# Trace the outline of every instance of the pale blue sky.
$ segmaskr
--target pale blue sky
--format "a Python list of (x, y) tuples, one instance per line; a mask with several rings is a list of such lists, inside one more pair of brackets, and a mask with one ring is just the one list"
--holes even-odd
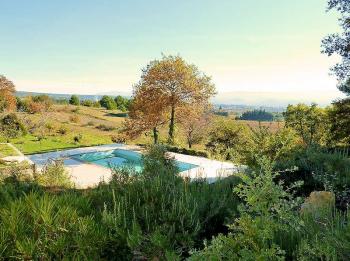
[(139, 79), (140, 69), (153, 59), (161, 57), (161, 53), (182, 55), (187, 61), (194, 63), (203, 71), (212, 76), (219, 92), (240, 91), (272, 91), (301, 92), (306, 89), (336, 92), (335, 80), (328, 75), (328, 69), (336, 60), (320, 54), (320, 42), (323, 36), (338, 30), (336, 15), (325, 12), (326, 0), (180, 0), (176, 1), (158, 0), (130, 0), (126, 1), (76, 0), (0, 0), (0, 73), (13, 80), (19, 90), (47, 92), (87, 94), (112, 91), (130, 91), (133, 84)]

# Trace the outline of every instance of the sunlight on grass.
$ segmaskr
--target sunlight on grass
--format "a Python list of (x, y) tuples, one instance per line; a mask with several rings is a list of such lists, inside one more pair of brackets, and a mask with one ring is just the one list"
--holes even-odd
[(9, 156), (16, 156), (18, 155), (11, 147), (6, 144), (0, 144), (0, 158), (1, 158)]

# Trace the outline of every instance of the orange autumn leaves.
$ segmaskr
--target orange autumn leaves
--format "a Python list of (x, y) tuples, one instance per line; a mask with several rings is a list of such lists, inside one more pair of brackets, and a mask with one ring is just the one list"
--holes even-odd
[(150, 62), (142, 71), (141, 79), (134, 87), (133, 101), (130, 112), (130, 118), (127, 122), (127, 133), (132, 137), (140, 134), (146, 131), (152, 130), (155, 144), (158, 140), (158, 128), (164, 124), (169, 123), (168, 141), (174, 143), (175, 126), (176, 124), (196, 119), (202, 116), (205, 109), (208, 108), (209, 100), (215, 93), (215, 87), (210, 78), (203, 73), (194, 65), (186, 63), (180, 56), (163, 56), (161, 60), (155, 60)]
[(7, 110), (8, 111), (12, 111), (16, 109), (16, 105), (15, 88), (14, 84), (4, 76), (0, 74), (0, 112), (3, 111)]

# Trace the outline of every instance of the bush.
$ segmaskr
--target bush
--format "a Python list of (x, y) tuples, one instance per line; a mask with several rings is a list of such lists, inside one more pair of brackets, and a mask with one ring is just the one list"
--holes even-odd
[(69, 104), (77, 106), (81, 105), (80, 104), (80, 100), (78, 96), (76, 95), (72, 95), (69, 101)]
[(65, 126), (61, 126), (58, 130), (58, 133), (62, 135), (65, 135), (67, 132), (67, 128)]
[(101, 184), (93, 198), (93, 204), (99, 209), (103, 209), (102, 221), (108, 228), (112, 235), (116, 235), (114, 248), (110, 249), (111, 253), (123, 253), (124, 260), (138, 259), (177, 260), (181, 256), (185, 257), (191, 247), (196, 247), (201, 242), (200, 238), (206, 236), (211, 237), (218, 229), (222, 229), (222, 224), (226, 217), (231, 217), (236, 211), (237, 201), (231, 194), (232, 183), (224, 182), (211, 185), (204, 181), (189, 183), (176, 175), (178, 169), (173, 159), (165, 156), (166, 150), (162, 147), (152, 147), (144, 157), (144, 171), (138, 174), (122, 169), (116, 169), (110, 184), (112, 191), (108, 189), (108, 185)]
[(106, 234), (102, 227), (97, 224), (91, 216), (87, 215), (82, 215), (78, 209), (82, 203), (89, 204), (86, 202), (77, 202), (74, 196), (66, 197), (61, 200), (59, 196), (39, 193), (30, 193), (21, 198), (11, 201), (6, 207), (0, 209), (0, 252), (2, 257), (30, 260), (52, 260), (64, 258), (71, 259), (85, 259), (88, 257), (95, 260), (100, 258), (100, 250), (105, 242)]
[(79, 134), (75, 136), (74, 135), (73, 139), (75, 143), (80, 143), (82, 141), (83, 137), (83, 135), (81, 134)]
[(100, 125), (96, 126), (96, 128), (104, 131), (112, 131), (116, 129), (115, 127), (106, 125), (104, 124), (98, 124)]
[(274, 180), (277, 174), (272, 172), (272, 166), (268, 159), (262, 157), (260, 160), (261, 171), (251, 177), (247, 176), (243, 176), (244, 183), (237, 186), (233, 191), (245, 202), (239, 207), (240, 217), (229, 227), (231, 231), (227, 236), (220, 235), (212, 240), (211, 244), (205, 246), (205, 249), (194, 254), (191, 260), (284, 260), (285, 252), (278, 243), (278, 239), (276, 236), (280, 233), (299, 230), (302, 225), (295, 211), (299, 203), (293, 199), (292, 195), (286, 192), (280, 184), (276, 184)]
[(123, 135), (115, 135), (111, 136), (111, 141), (114, 143), (125, 143), (126, 141), (126, 137)]
[(43, 168), (40, 173), (35, 175), (35, 179), (34, 180), (40, 185), (52, 187), (73, 187), (73, 182), (71, 181), (67, 171), (64, 166), (64, 164), (62, 160), (55, 160), (48, 162)]
[(100, 101), (101, 106), (107, 109), (108, 110), (113, 110), (117, 109), (117, 105), (113, 98), (109, 96), (103, 96)]
[(0, 135), (5, 137), (6, 139), (15, 138), (22, 136), (24, 136), (27, 132), (27, 131), (24, 125), (20, 119), (18, 118), (16, 114), (12, 113), (13, 114), (8, 114), (4, 116), (4, 117), (0, 119)]
[(315, 146), (314, 147), (300, 148), (294, 151), (289, 157), (279, 161), (276, 164), (276, 169), (282, 172), (280, 177), (288, 184), (289, 184), (298, 180), (303, 180), (304, 184), (299, 190), (299, 194), (305, 196), (315, 190), (325, 190), (335, 192), (338, 207), (347, 208), (347, 206), (350, 202), (350, 159), (342, 153), (336, 152), (330, 152), (325, 149)]
[(209, 139), (206, 145), (207, 150), (211, 153), (212, 156), (221, 160), (228, 160), (236, 162), (240, 162), (245, 152), (249, 145), (250, 140), (249, 139), (249, 129), (246, 125), (240, 124), (230, 119), (216, 121), (214, 125), (209, 132)]
[(71, 115), (69, 119), (71, 122), (75, 123), (79, 123), (80, 121), (80, 117), (77, 115)]
[(91, 100), (85, 100), (81, 102), (82, 105), (88, 107), (93, 107), (94, 106), (94, 102)]

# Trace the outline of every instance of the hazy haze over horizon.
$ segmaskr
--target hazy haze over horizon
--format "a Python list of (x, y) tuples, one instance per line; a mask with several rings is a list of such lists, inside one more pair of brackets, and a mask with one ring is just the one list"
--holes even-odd
[[(0, 28), (4, 37), (0, 43), (0, 73), (13, 80), (18, 90), (38, 92), (90, 94), (108, 92), (131, 92), (132, 85), (138, 81), (141, 70), (150, 60), (160, 58), (162, 52), (166, 54), (180, 54), (187, 61), (195, 64), (207, 74), (212, 76), (220, 96), (230, 96), (223, 93), (250, 94), (258, 99), (257, 93), (283, 94), (282, 99), (298, 99), (322, 103), (342, 96), (337, 90), (335, 78), (329, 75), (329, 68), (336, 60), (320, 53), (320, 41), (326, 34), (338, 31), (338, 23), (334, 14), (325, 12), (326, 0), (299, 0), (293, 1), (257, 0), (213, 1), (162, 1), (158, 0), (142, 1), (67, 1), (0, 1), (2, 12), (0, 19)], [(278, 97), (269, 97), (273, 100)]]

